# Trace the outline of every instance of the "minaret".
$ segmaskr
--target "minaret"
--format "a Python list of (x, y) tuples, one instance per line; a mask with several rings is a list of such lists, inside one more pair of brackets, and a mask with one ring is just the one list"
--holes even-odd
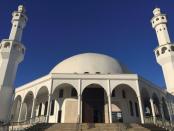
[(167, 19), (165, 14), (162, 14), (159, 8), (157, 8), (153, 10), (154, 17), (151, 20), (152, 26), (155, 30), (157, 35), (159, 46), (154, 50), (157, 62), (161, 65), (163, 72), (167, 89), (167, 91), (173, 94), (174, 96), (174, 45), (171, 43), (166, 24), (167, 24)]
[(0, 121), (4, 122), (8, 122), (10, 118), (10, 109), (12, 104), (12, 100), (14, 91), (14, 82), (16, 75), (17, 70), (19, 63), (23, 60), (25, 52), (25, 48), (23, 44), (21, 43), (22, 33), (27, 21), (27, 17), (25, 14), (25, 10), (24, 6), (20, 5), (17, 11), (14, 11), (12, 15), (13, 17), (11, 23), (12, 21), (12, 27), (9, 39), (5, 39), (1, 41), (0, 46)]

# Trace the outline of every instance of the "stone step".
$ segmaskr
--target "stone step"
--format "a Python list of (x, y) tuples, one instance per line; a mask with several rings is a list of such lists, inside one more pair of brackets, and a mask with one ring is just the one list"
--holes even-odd
[(77, 124), (67, 124), (69, 123), (63, 124), (58, 123), (54, 124), (50, 124), (48, 123), (46, 124), (40, 124), (34, 125), (34, 126), (27, 129), (24, 131), (166, 131), (166, 130), (162, 128), (155, 125), (147, 124), (143, 125), (139, 124), (125, 124), (121, 123), (109, 124), (103, 124), (99, 123), (95, 124), (91, 123), (84, 123), (79, 125)]

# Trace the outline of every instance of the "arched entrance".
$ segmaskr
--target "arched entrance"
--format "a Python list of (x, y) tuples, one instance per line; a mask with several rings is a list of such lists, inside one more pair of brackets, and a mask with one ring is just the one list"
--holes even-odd
[(141, 94), (143, 106), (144, 112), (144, 116), (152, 116), (152, 111), (150, 101), (150, 96), (148, 92), (144, 87), (141, 91)]
[(21, 107), (21, 103), (22, 99), (21, 96), (17, 96), (14, 101), (12, 109), (11, 120), (11, 121), (16, 122), (18, 121), (20, 109)]
[(25, 97), (24, 101), (22, 105), (21, 113), (20, 118), (21, 121), (30, 120), (31, 116), (33, 102), (34, 96), (32, 92), (30, 90), (30, 93), (29, 91)]
[(53, 90), (53, 92), (51, 106), (51, 110), (50, 114), (51, 116), (49, 117), (53, 117), (57, 120), (54, 122), (61, 123), (76, 123), (77, 121), (78, 114), (77, 113), (78, 106), (77, 103), (78, 95), (77, 91), (74, 86), (68, 83), (63, 83), (59, 85)]
[(140, 122), (140, 120), (139, 113), (140, 115), (138, 101), (136, 92), (135, 91), (133, 88), (126, 84), (121, 84), (119, 85), (118, 85), (113, 89), (112, 94), (111, 100), (112, 106), (112, 122), (123, 122), (127, 123), (136, 122)]
[(160, 118), (162, 117), (160, 109), (160, 104), (158, 96), (157, 96), (154, 92), (152, 96), (153, 102), (153, 104), (155, 113), (155, 117)]
[(87, 86), (84, 90), (82, 94), (82, 122), (85, 123), (104, 123), (105, 121), (105, 114), (104, 116), (105, 112), (104, 108), (105, 102), (105, 96), (107, 96), (104, 90), (100, 85), (96, 84), (92, 84), (88, 86)]
[(33, 117), (38, 116), (46, 116), (47, 115), (48, 107), (48, 99), (49, 95), (48, 97), (49, 93), (48, 88), (45, 86), (44, 86), (40, 88), (36, 96), (36, 98), (35, 105), (33, 105), (34, 107)]

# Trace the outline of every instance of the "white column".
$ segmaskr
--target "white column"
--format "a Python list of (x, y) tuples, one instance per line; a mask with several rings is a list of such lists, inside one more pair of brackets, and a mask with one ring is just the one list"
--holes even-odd
[(108, 97), (108, 101), (109, 113), (109, 122), (112, 123), (112, 113), (111, 100), (111, 94), (109, 94)]
[(33, 101), (31, 114), (31, 118), (30, 123), (32, 123), (32, 120), (34, 119), (32, 119), (34, 115), (34, 111), (36, 98), (34, 98)]
[(82, 94), (78, 95), (78, 118), (77, 122), (80, 123), (81, 121), (81, 95)]
[(45, 103), (42, 102), (42, 106), (41, 115), (44, 115), (45, 107)]
[(78, 84), (79, 84), (78, 87), (78, 119), (79, 121), (77, 122), (82, 123), (82, 82), (80, 78)]
[(51, 107), (51, 94), (49, 94), (48, 97), (48, 105), (47, 109), (48, 107), (47, 112), (47, 116), (46, 114), (47, 118), (47, 122), (49, 123), (49, 118)]
[(112, 123), (112, 115), (111, 102), (111, 93), (110, 84), (110, 80), (108, 80), (108, 94), (107, 92), (108, 96), (107, 94), (108, 98), (108, 102), (109, 116), (109, 123)]
[(18, 122), (20, 122), (21, 112), (23, 104), (23, 102), (21, 102), (20, 111), (19, 110)]
[(150, 100), (151, 108), (153, 119), (154, 125), (156, 122), (156, 117), (154, 107), (153, 99), (151, 97)]
[(138, 104), (139, 102), (138, 106), (139, 104), (139, 108), (141, 119), (141, 123), (144, 124), (144, 113), (142, 103), (141, 98), (142, 97), (138, 96)]

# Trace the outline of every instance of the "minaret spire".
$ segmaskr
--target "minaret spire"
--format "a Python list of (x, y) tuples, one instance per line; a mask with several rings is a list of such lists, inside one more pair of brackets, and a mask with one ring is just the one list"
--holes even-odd
[(167, 26), (167, 19), (165, 14), (162, 14), (160, 8), (155, 8), (153, 11), (154, 17), (151, 19), (152, 27), (155, 29), (158, 40), (159, 46), (154, 50), (155, 52), (157, 62), (161, 65), (163, 72), (166, 84), (167, 89), (170, 93), (174, 94), (174, 46), (171, 42), (168, 31)]
[(26, 15), (25, 14), (26, 11), (24, 6), (22, 5), (21, 4), (18, 8), (18, 10), (13, 12), (12, 16), (13, 16), (11, 23), (12, 23), (12, 27), (11, 32), (9, 38), (11, 40), (19, 41), (20, 43), (22, 36), (22, 34), (23, 30), (26, 25), (26, 23), (28, 19)]
[(168, 32), (167, 25), (166, 27), (167, 21), (167, 19), (165, 14), (161, 14), (161, 12), (160, 8), (155, 8), (153, 11), (154, 16), (151, 21), (152, 25), (152, 26), (156, 31), (159, 45), (163, 45), (166, 44), (171, 43), (170, 38)]
[(9, 39), (5, 39), (1, 41), (0, 46), (0, 122), (8, 122), (10, 119), (10, 110), (11, 108), (14, 91), (14, 82), (16, 75), (17, 70), (19, 63), (21, 63), (24, 58), (25, 52), (25, 46), (21, 43), (22, 33), (27, 21), (27, 17), (25, 14), (25, 10), (24, 6), (19, 5), (18, 10), (13, 12), (12, 17), (13, 15), (12, 22), (12, 27)]

